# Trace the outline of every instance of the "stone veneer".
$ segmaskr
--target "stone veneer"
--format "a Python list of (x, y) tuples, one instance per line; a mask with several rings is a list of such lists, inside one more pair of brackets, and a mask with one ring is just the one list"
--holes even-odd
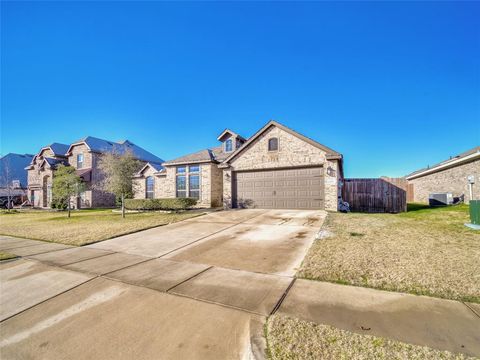
[[(276, 126), (271, 126), (242, 152), (230, 162), (230, 168), (224, 170), (224, 187), (223, 192), (224, 204), (227, 208), (232, 206), (231, 200), (232, 196), (232, 171), (266, 169), (320, 165), (324, 166), (325, 194), (325, 210), (337, 211), (338, 207), (339, 185), (339, 171), (338, 160), (327, 160), (325, 151), (304, 141), (300, 138)], [(273, 137), (278, 138), (278, 151), (268, 151), (268, 140)]]
[(53, 174), (52, 170), (46, 167), (40, 168), (40, 164), (41, 165), (45, 157), (52, 158), (61, 158), (55, 156), (51, 149), (47, 148), (40, 151), (33, 162), (33, 169), (28, 170), (27, 174), (28, 178), (28, 196), (31, 201), (32, 190), (34, 195), (33, 204), (34, 207), (47, 207), (50, 205), (44, 202), (45, 183), (51, 187)]
[[(221, 170), (219, 170), (217, 164), (211, 163), (204, 163), (200, 164), (191, 164), (200, 166), (200, 198), (197, 205), (199, 207), (216, 207), (221, 206), (222, 187), (221, 180)], [(135, 189), (134, 198), (146, 198), (146, 178), (149, 176), (154, 176), (155, 186), (154, 198), (172, 198), (176, 197), (176, 166), (166, 166), (166, 174), (154, 175), (155, 170), (150, 167), (144, 170), (141, 177), (135, 179)], [(178, 166), (185, 166), (188, 168), (189, 164)], [(187, 177), (187, 190), (188, 188), (188, 175)]]
[(480, 160), (476, 160), (471, 162), (463, 164), (447, 169), (416, 178), (408, 181), (411, 184), (413, 184), (414, 201), (419, 202), (428, 203), (429, 195), (431, 193), (442, 192), (450, 192), (455, 196), (459, 196), (465, 193), (465, 202), (467, 203), (471, 200), (469, 196), (469, 187), (467, 179), (468, 175), (474, 175), (475, 179), (475, 183), (473, 186), (473, 195), (475, 199), (480, 199)]

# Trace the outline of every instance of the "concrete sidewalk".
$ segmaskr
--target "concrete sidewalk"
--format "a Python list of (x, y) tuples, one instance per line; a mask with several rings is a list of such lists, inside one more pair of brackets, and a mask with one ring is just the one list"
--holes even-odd
[(297, 279), (280, 307), (277, 313), (321, 324), (329, 325), (361, 334), (378, 336), (456, 353), (463, 353), (474, 356), (480, 357), (480, 316), (472, 310), (480, 310), (480, 306), (476, 304), (470, 304), (466, 305), (460, 302), (423, 296), (418, 296), (322, 282)]

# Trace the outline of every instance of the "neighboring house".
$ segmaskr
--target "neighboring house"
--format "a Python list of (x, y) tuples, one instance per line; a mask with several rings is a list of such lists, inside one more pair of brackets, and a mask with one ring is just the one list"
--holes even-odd
[(69, 145), (56, 143), (44, 147), (35, 155), (27, 168), (28, 172), (28, 186), (29, 196), (33, 206), (46, 208), (50, 207), (52, 198), (52, 180), (54, 172), (59, 164), (75, 167), (78, 174), (86, 184), (86, 189), (80, 195), (73, 205), (75, 208), (108, 207), (115, 205), (115, 196), (102, 190), (100, 184), (104, 178), (98, 166), (99, 160), (103, 153), (111, 152), (122, 153), (126, 151), (131, 151), (137, 159), (144, 163), (159, 164), (164, 161), (140, 147), (126, 140), (122, 142), (113, 142), (89, 136)]
[(199, 199), (199, 206), (210, 207), (224, 206), (228, 208), (249, 207), (289, 209), (316, 209), (337, 210), (341, 183), (343, 176), (343, 159), (341, 154), (274, 121), (270, 121), (248, 140), (227, 128), (217, 139), (222, 145), (206, 149), (165, 162), (160, 166), (148, 163), (138, 172), (136, 181), (138, 190), (135, 194), (135, 198), (160, 198), (191, 197)]
[(480, 146), (479, 146), (433, 166), (418, 170), (406, 176), (406, 178), (413, 193), (413, 201), (418, 202), (428, 202), (430, 193), (450, 192), (456, 197), (464, 195), (466, 204), (471, 200), (469, 180), (475, 183), (472, 185), (473, 199), (480, 199)]
[(33, 155), (27, 154), (22, 154), (10, 153), (0, 158), (0, 196), (25, 195), (28, 184), (26, 166), (32, 161)]

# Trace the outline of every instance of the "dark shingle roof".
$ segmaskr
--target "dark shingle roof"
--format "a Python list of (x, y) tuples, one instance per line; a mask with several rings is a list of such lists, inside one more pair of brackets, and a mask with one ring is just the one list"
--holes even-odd
[(70, 147), (76, 144), (81, 143), (85, 143), (89, 147), (91, 151), (100, 153), (111, 152), (113, 151), (121, 154), (128, 150), (132, 151), (135, 157), (140, 160), (152, 163), (161, 164), (163, 160), (144, 149), (127, 140), (120, 142), (114, 142), (90, 136), (88, 136), (73, 143)]
[(29, 165), (32, 160), (34, 155), (28, 154), (22, 154), (10, 153), (0, 158), (0, 187), (7, 187), (7, 182), (11, 182), (13, 180), (19, 180), (22, 188), (27, 188), (27, 170), (24, 169)]
[(220, 162), (224, 160), (227, 156), (227, 155), (223, 150), (222, 146), (212, 148), (208, 149), (204, 149), (194, 153), (188, 154), (184, 156), (170, 160), (164, 163), (164, 165), (183, 164), (193, 163), (208, 162)]
[(57, 143), (53, 143), (47, 146), (48, 147), (53, 151), (53, 152), (55, 156), (65, 156), (69, 148), (69, 145), (65, 144)]
[(58, 165), (61, 164), (67, 166), (69, 165), (68, 161), (65, 159), (61, 159), (45, 157), (44, 160), (50, 167), (54, 168)]
[(429, 170), (434, 169), (439, 166), (448, 165), (448, 163), (459, 160), (467, 156), (471, 155), (475, 153), (480, 152), (480, 146), (478, 146), (473, 148), (444, 161), (443, 161), (432, 166), (429, 166), (415, 171), (405, 176), (407, 177), (407, 178), (423, 172)]

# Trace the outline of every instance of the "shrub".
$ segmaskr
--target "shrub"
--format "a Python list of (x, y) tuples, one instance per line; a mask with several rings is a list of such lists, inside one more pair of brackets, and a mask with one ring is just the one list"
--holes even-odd
[(131, 210), (185, 210), (197, 204), (197, 200), (192, 198), (165, 198), (163, 199), (125, 199), (125, 205), (126, 209)]

